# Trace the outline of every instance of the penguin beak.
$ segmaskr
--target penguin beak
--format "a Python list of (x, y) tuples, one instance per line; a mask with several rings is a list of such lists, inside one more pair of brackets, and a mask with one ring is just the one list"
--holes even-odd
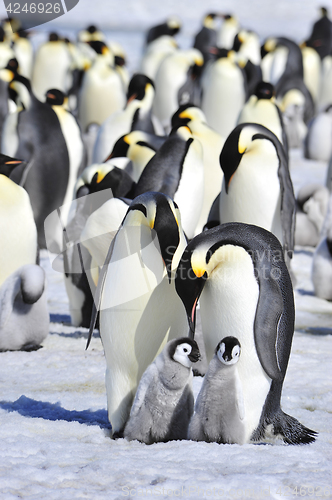
[(201, 357), (200, 353), (198, 348), (193, 348), (192, 352), (188, 355), (189, 360), (193, 363), (195, 363), (199, 361)]

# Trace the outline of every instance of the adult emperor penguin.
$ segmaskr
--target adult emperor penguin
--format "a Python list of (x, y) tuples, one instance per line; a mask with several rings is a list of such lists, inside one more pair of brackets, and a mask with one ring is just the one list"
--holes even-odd
[(155, 95), (154, 84), (151, 79), (144, 75), (137, 73), (132, 78), (129, 84), (127, 95), (127, 103), (125, 108), (111, 114), (102, 124), (98, 132), (94, 146), (93, 157), (93, 163), (101, 163), (109, 154), (117, 140), (122, 136), (129, 133), (134, 128), (150, 133), (156, 132), (152, 119), (151, 112), (153, 101)]
[(44, 220), (53, 211), (62, 206), (66, 192), (69, 178), (70, 164), (68, 149), (61, 125), (56, 113), (48, 104), (40, 102), (32, 93), (29, 80), (16, 73), (10, 85), (18, 94), (24, 108), (18, 115), (17, 130), (18, 147), (15, 156), (29, 162), (21, 183), (29, 194), (38, 232), (38, 243), (41, 248), (45, 248), (46, 244), (44, 230)]
[(320, 18), (314, 24), (310, 35), (306, 43), (310, 47), (314, 48), (318, 53), (321, 59), (331, 54), (332, 44), (332, 23), (329, 18), (328, 11), (326, 7), (320, 7)]
[(254, 93), (256, 86), (262, 79), (262, 71), (260, 65), (261, 61), (260, 44), (258, 35), (252, 31), (242, 29), (236, 36), (234, 39), (232, 50), (236, 51), (238, 63), (242, 66), (246, 75), (247, 85), (247, 93), (248, 97)]
[(20, 267), (26, 264), (35, 264), (37, 257), (37, 232), (29, 197), (25, 189), (15, 183), (5, 175), (0, 174), (0, 229), (2, 236), (2, 242), (0, 256), (0, 285), (14, 272)]
[(275, 100), (275, 93), (273, 85), (267, 82), (262, 81), (257, 84), (254, 93), (245, 104), (238, 118), (237, 124), (246, 123), (257, 123), (263, 125), (275, 134), (284, 147), (286, 153), (288, 156), (288, 145), (286, 132), (281, 111)]
[(170, 16), (165, 22), (152, 27), (147, 31), (146, 38), (146, 43), (147, 45), (159, 38), (166, 35), (169, 36), (174, 36), (180, 31), (181, 27), (181, 22), (179, 18), (175, 16)]
[(208, 125), (216, 130), (222, 137), (227, 137), (236, 124), (238, 116), (246, 100), (247, 89), (246, 88), (246, 80), (244, 72), (235, 61), (235, 52), (224, 49), (219, 49), (217, 56), (217, 60), (209, 65), (204, 74), (201, 81), (203, 94), (201, 107), (206, 117)]
[(196, 234), (202, 231), (203, 227), (207, 221), (212, 204), (220, 192), (222, 183), (223, 173), (220, 167), (219, 158), (225, 139), (208, 125), (203, 111), (189, 102), (188, 104), (180, 106), (176, 113), (172, 116), (172, 128), (177, 127), (180, 125), (187, 125), (195, 139), (199, 140), (203, 149), (204, 175), (204, 190), (202, 210), (195, 230)]
[(96, 309), (91, 322), (90, 337), (93, 330), (97, 310), (99, 310), (100, 332), (107, 364), (106, 377), (106, 385), (109, 419), (112, 425), (113, 434), (123, 431), (137, 387), (142, 375), (147, 367), (161, 351), (167, 341), (186, 335), (187, 329), (186, 314), (174, 288), (174, 276), (177, 265), (186, 243), (177, 206), (169, 197), (161, 193), (148, 192), (133, 200), (117, 234), (113, 241), (99, 279), (95, 301)]
[(84, 133), (91, 124), (95, 123), (101, 125), (111, 114), (124, 108), (126, 101), (126, 97), (121, 78), (114, 67), (114, 56), (107, 45), (103, 42), (90, 42), (97, 55), (91, 66), (85, 73), (83, 77), (82, 86), (79, 98), (79, 121), (82, 127)]
[(67, 45), (64, 40), (60, 39), (57, 34), (51, 33), (47, 42), (39, 46), (37, 50), (33, 67), (31, 82), (33, 92), (38, 99), (43, 102), (45, 99), (45, 94), (49, 88), (56, 88), (66, 93), (71, 86), (71, 57)]
[[(171, 118), (178, 108), (183, 102), (179, 102), (179, 91), (187, 81), (189, 70), (194, 67), (202, 67), (204, 60), (202, 55), (199, 50), (193, 48), (186, 50), (179, 50), (166, 56), (160, 65), (155, 78), (155, 96), (152, 111), (166, 130), (169, 130)], [(185, 102), (190, 101), (189, 95)]]
[(195, 404), (195, 412), (191, 420), (189, 428), (188, 437), (191, 440), (224, 443), (232, 443), (243, 444), (245, 441), (245, 414), (243, 393), (241, 381), (238, 373), (237, 364), (240, 358), (241, 346), (238, 340), (235, 337), (229, 336), (222, 339), (218, 344), (205, 376)]
[(178, 204), (181, 215), (182, 226), (185, 233), (189, 239), (193, 237), (197, 226), (203, 204), (204, 192), (204, 175), (203, 152), (202, 146), (199, 140), (194, 138), (189, 128), (185, 126), (181, 126), (171, 132), (169, 137), (151, 159), (145, 167), (135, 188), (134, 195), (137, 196), (148, 191), (159, 191), (171, 197)]
[(327, 162), (330, 160), (332, 153), (331, 136), (332, 138), (332, 102), (327, 108), (319, 113), (309, 122), (307, 134), (304, 143), (304, 154), (305, 158)]
[(33, 48), (32, 44), (29, 39), (29, 32), (22, 30), (13, 34), (14, 43), (13, 48), (15, 55), (15, 57), (19, 63), (20, 73), (27, 78), (31, 80), (33, 67), (34, 59), (34, 55)]
[(222, 14), (221, 16), (224, 20), (218, 32), (217, 45), (219, 48), (223, 48), (228, 50), (232, 48), (235, 36), (240, 30), (240, 25), (238, 19), (234, 16), (230, 14)]
[[(46, 102), (50, 105), (57, 116), (60, 124), (62, 134), (65, 140), (69, 157), (69, 173), (67, 187), (61, 209), (61, 215), (64, 227), (67, 225), (70, 205), (74, 197), (74, 189), (77, 179), (86, 166), (87, 159), (86, 152), (80, 127), (75, 117), (65, 107), (68, 100), (63, 92), (57, 89), (51, 89), (46, 92)], [(62, 246), (62, 231), (58, 234), (54, 234), (54, 242), (60, 249)]]
[(200, 31), (196, 34), (193, 46), (201, 52), (204, 58), (204, 66), (206, 66), (208, 62), (214, 58), (215, 51), (217, 44), (217, 22), (219, 15), (215, 13), (210, 13), (205, 15), (203, 21), (203, 25)]
[(280, 243), (273, 234), (257, 226), (240, 223), (228, 223), (208, 230), (195, 237), (187, 246), (180, 260), (176, 275), (176, 290), (184, 304), (192, 334), (194, 334), (196, 306), (199, 299), (203, 335), (208, 362), (212, 359), (216, 345), (220, 340), (230, 335), (238, 339), (241, 346), (241, 355), (237, 365), (238, 374), (242, 386), (245, 430), (242, 442), (259, 441), (281, 436), (286, 443), (293, 444), (309, 443), (314, 441), (316, 433), (300, 424), (296, 419), (284, 413), (280, 407), (281, 392), (289, 358), (294, 330), (294, 302), (292, 286)]
[(0, 286), (0, 302), (1, 306), (0, 323), (0, 351), (13, 350), (24, 350), (29, 351), (38, 349), (41, 343), (47, 336), (49, 329), (49, 315), (45, 290), (45, 272), (40, 266), (33, 264), (27, 264), (20, 267), (9, 276)]
[(259, 124), (245, 123), (237, 126), (227, 138), (220, 155), (220, 163), (224, 176), (219, 205), (220, 223), (231, 222), (242, 222), (263, 227), (275, 234), (282, 244), (286, 255), (291, 258), (294, 245), (295, 199), (286, 156), (282, 145), (276, 136), (267, 128)]
[(188, 427), (194, 408), (194, 400), (192, 388), (192, 364), (198, 361), (200, 354), (197, 343), (188, 337), (184, 337), (168, 342), (162, 351), (150, 366), (146, 370), (141, 378), (124, 432), (124, 437), (130, 441), (137, 440), (147, 444), (176, 440), (187, 439)]

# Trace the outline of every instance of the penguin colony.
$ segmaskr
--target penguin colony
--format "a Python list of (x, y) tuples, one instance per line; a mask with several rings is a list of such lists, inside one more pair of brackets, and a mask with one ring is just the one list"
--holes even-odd
[[(79, 31), (76, 43), (52, 32), (34, 54), (28, 31), (10, 32), (8, 20), (0, 25), (0, 226), (4, 239), (0, 254), (0, 350), (37, 350), (48, 334), (49, 320), (45, 291), (45, 273), (38, 264), (40, 248), (57, 253), (63, 269), (73, 325), (90, 327), (87, 348), (94, 328), (98, 326), (105, 354), (107, 406), (113, 436), (149, 443), (179, 439), (240, 444), (281, 440), (288, 444), (307, 444), (314, 441), (317, 434), (281, 410), (280, 400), (291, 349), (295, 316), (290, 264), (295, 244), (316, 247), (311, 278), (317, 295), (332, 301), (331, 149), (332, 65), (332, 23), (323, 7), (309, 37), (300, 46), (288, 37), (261, 39), (228, 13), (207, 13), (190, 49), (182, 50), (175, 41), (182, 22), (174, 16), (151, 28), (146, 35), (144, 51), (138, 72), (130, 76), (123, 49), (94, 26)], [(325, 186), (304, 186), (295, 199), (289, 168), (289, 148), (301, 147), (306, 158), (330, 162)], [(192, 389), (193, 368), (201, 357), (200, 351), (205, 352), (207, 369), (195, 404)], [(201, 315), (203, 343), (200, 347), (195, 340), (197, 311)]]

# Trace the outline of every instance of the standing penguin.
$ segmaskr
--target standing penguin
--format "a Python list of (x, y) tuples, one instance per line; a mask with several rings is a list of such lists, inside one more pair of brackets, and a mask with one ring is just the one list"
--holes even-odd
[(288, 156), (288, 145), (286, 132), (281, 111), (275, 100), (275, 93), (273, 85), (267, 82), (260, 81), (256, 86), (254, 94), (249, 99), (244, 106), (238, 118), (237, 124), (246, 123), (257, 123), (263, 125), (275, 134), (284, 147), (286, 153)]
[(318, 53), (321, 59), (331, 54), (332, 46), (332, 23), (328, 15), (328, 10), (324, 7), (320, 7), (320, 13), (321, 17), (313, 25), (311, 34), (306, 42), (307, 46), (314, 48)]
[(217, 60), (208, 66), (202, 77), (202, 109), (206, 117), (208, 125), (214, 129), (223, 137), (227, 137), (236, 124), (238, 116), (246, 100), (247, 91), (246, 84), (246, 78), (244, 72), (235, 61), (235, 52), (224, 49), (219, 49), (217, 56)]
[(0, 256), (0, 285), (14, 272), (20, 267), (26, 264), (35, 264), (37, 259), (37, 233), (30, 201), (29, 196), (25, 190), (10, 179), (6, 175), (0, 174), (0, 232), (2, 240)]
[(150, 366), (146, 370), (141, 378), (124, 432), (124, 437), (130, 441), (136, 440), (149, 444), (156, 442), (165, 442), (173, 440), (187, 439), (188, 427), (194, 408), (194, 399), (192, 389), (192, 364), (198, 361), (200, 355), (197, 343), (186, 336), (167, 343), (163, 350)]
[(82, 127), (84, 133), (91, 124), (96, 124), (101, 125), (111, 114), (124, 108), (125, 104), (125, 93), (122, 81), (114, 66), (114, 56), (107, 45), (103, 42), (96, 41), (90, 43), (97, 55), (92, 65), (85, 73), (83, 77), (81, 90), (79, 98), (79, 106), (78, 111), (79, 121)]
[(198, 49), (202, 54), (204, 58), (204, 68), (207, 64), (207, 63), (213, 59), (216, 50), (217, 42), (217, 25), (216, 21), (220, 16), (215, 13), (209, 13), (204, 17), (203, 21), (203, 25), (200, 31), (196, 35), (194, 41), (194, 48)]
[(277, 236), (282, 244), (286, 255), (291, 256), (294, 245), (295, 199), (286, 156), (283, 147), (278, 139), (271, 131), (259, 124), (245, 123), (236, 127), (228, 137), (220, 154), (220, 163), (224, 176), (219, 205), (220, 223), (231, 222), (242, 222), (263, 227)]
[(125, 108), (111, 114), (102, 124), (98, 132), (94, 146), (93, 157), (93, 162), (98, 163), (103, 162), (112, 149), (116, 141), (122, 136), (129, 133), (132, 129), (141, 130), (150, 133), (155, 133), (155, 129), (153, 123), (151, 113), (152, 106), (155, 93), (153, 81), (143, 74), (135, 74), (130, 81), (127, 93), (127, 103)]
[(294, 330), (294, 302), (292, 286), (280, 243), (273, 234), (260, 227), (241, 223), (229, 223), (208, 230), (195, 237), (187, 246), (178, 265), (176, 280), (176, 290), (184, 304), (192, 334), (194, 334), (196, 307), (199, 298), (204, 342), (208, 361), (213, 357), (215, 346), (221, 338), (231, 335), (239, 340), (241, 347), (241, 356), (236, 366), (242, 387), (244, 407), (244, 437), (240, 442), (258, 441), (281, 436), (287, 444), (302, 444), (314, 441), (316, 433), (300, 424), (297, 420), (283, 412), (280, 407), (281, 392), (289, 358)]
[(234, 443), (243, 444), (245, 439), (245, 415), (243, 394), (242, 387), (237, 368), (237, 363), (240, 359), (241, 345), (236, 337), (228, 336), (221, 340), (218, 344), (215, 350), (215, 354), (210, 363), (201, 388), (195, 404), (195, 412), (191, 420), (188, 434), (188, 438), (195, 441), (202, 441), (224, 443)]
[(99, 279), (95, 302), (96, 310), (90, 326), (90, 337), (93, 330), (97, 310), (99, 310), (100, 332), (107, 364), (106, 377), (106, 385), (109, 419), (112, 425), (112, 434), (122, 432), (128, 419), (131, 405), (139, 382), (146, 368), (161, 351), (167, 341), (183, 336), (187, 331), (187, 325), (185, 312), (174, 287), (174, 276), (177, 265), (186, 244), (184, 234), (181, 227), (180, 213), (175, 203), (167, 196), (161, 193), (148, 192), (134, 199), (129, 208), (116, 236), (113, 241)]
[(159, 38), (163, 36), (174, 36), (180, 31), (181, 27), (181, 23), (180, 19), (175, 16), (170, 16), (165, 22), (158, 25), (152, 27), (147, 31), (146, 38), (146, 43), (147, 45)]
[(203, 203), (204, 189), (204, 175), (203, 152), (200, 141), (194, 138), (189, 128), (185, 126), (181, 126), (173, 130), (169, 137), (151, 159), (145, 167), (135, 188), (134, 195), (137, 196), (148, 191), (159, 191), (171, 197), (178, 204), (181, 215), (182, 226), (185, 233), (188, 238), (193, 238), (200, 215)]

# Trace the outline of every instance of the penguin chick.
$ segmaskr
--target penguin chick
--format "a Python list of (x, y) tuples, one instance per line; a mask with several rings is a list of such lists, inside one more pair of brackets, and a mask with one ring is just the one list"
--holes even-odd
[(25, 350), (29, 351), (38, 349), (41, 343), (47, 336), (49, 329), (49, 316), (45, 291), (45, 275), (44, 271), (40, 266), (32, 264), (27, 264), (19, 268), (8, 277), (2, 284), (0, 288), (0, 351), (13, 350)]
[(237, 369), (237, 362), (239, 361), (241, 350), (241, 345), (237, 338), (229, 336), (220, 341), (215, 350), (215, 354), (210, 363), (195, 405), (195, 413), (190, 422), (188, 438), (192, 440), (223, 443), (234, 443), (243, 444), (245, 441), (245, 428), (243, 422), (245, 415), (245, 411), (241, 384)]
[(188, 427), (190, 419), (193, 413), (194, 401), (192, 389), (192, 364), (198, 361), (200, 354), (196, 341), (185, 337), (169, 341), (161, 353), (143, 374), (134, 399), (129, 419), (124, 431), (124, 437), (130, 441), (136, 439), (147, 444), (187, 438)]

